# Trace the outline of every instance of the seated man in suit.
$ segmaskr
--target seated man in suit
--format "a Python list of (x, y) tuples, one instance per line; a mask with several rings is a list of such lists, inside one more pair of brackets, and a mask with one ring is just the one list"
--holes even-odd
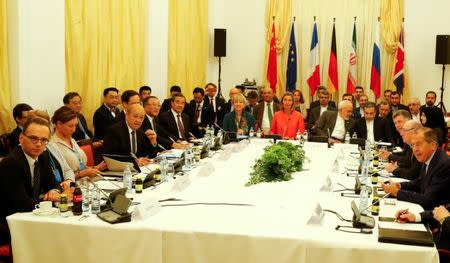
[(171, 99), (173, 95), (177, 93), (181, 93), (181, 88), (179, 86), (175, 85), (170, 88), (170, 97), (165, 99), (164, 100), (161, 107), (160, 112), (161, 113), (168, 111), (170, 111), (171, 107)]
[(217, 95), (217, 86), (213, 83), (208, 83), (205, 87), (204, 105), (209, 108), (212, 108), (209, 110), (213, 113), (213, 117), (214, 123), (220, 126), (222, 125), (224, 114), (223, 107), (226, 102), (225, 101), (222, 97), (218, 96)]
[(93, 122), (95, 134), (95, 138), (98, 140), (103, 140), (104, 137), (108, 128), (119, 121), (118, 117), (121, 111), (117, 108), (119, 101), (119, 91), (114, 87), (110, 87), (105, 89), (103, 93), (104, 103), (98, 108), (94, 114), (93, 118)]
[(329, 137), (329, 141), (332, 143), (340, 143), (344, 141), (346, 133), (352, 130), (354, 123), (351, 117), (353, 109), (353, 104), (346, 100), (342, 100), (338, 105), (338, 111), (327, 111), (322, 114), (319, 119), (316, 123), (312, 133), (313, 135)]
[[(319, 86), (317, 89), (316, 93), (317, 95), (317, 100), (314, 101), (310, 103), (309, 111), (316, 107), (320, 106), (320, 94), (321, 96), (322, 92), (327, 91), (327, 88), (324, 86)], [(329, 105), (332, 107), (336, 108), (336, 105), (334, 101), (329, 101)]]
[(399, 183), (394, 182), (390, 180), (387, 184), (382, 183), (383, 190), (399, 200), (420, 204), (425, 209), (431, 209), (443, 203), (450, 203), (450, 193), (448, 190), (450, 186), (450, 157), (438, 147), (436, 133), (430, 128), (423, 127), (416, 130), (413, 135), (411, 141), (411, 145), (415, 158), (423, 164), (419, 175), (415, 180)]
[(198, 87), (193, 90), (193, 95), (194, 99), (190, 101), (191, 102), (187, 105), (187, 109), (186, 111), (191, 121), (191, 128), (192, 132), (195, 137), (200, 138), (204, 136), (206, 126), (213, 125), (214, 121), (214, 115), (211, 109), (213, 108), (207, 106), (204, 100), (204, 90)]
[[(23, 131), (19, 137), (20, 146), (16, 148), (4, 158), (0, 164), (0, 228), (3, 232), (0, 236), (0, 243), (9, 242), (9, 234), (7, 226), (6, 217), (17, 212), (29, 212), (33, 210), (36, 204), (43, 200), (58, 202), (62, 190), (54, 178), (48, 156), (43, 154), (50, 137), (51, 132), (49, 123), (45, 120), (37, 117), (27, 119), (23, 127)], [(66, 193), (70, 194), (69, 189)]]
[[(380, 141), (393, 143), (390, 126), (388, 126), (386, 120), (374, 115), (376, 115), (376, 104), (372, 102), (366, 102), (364, 109), (364, 117), (359, 119), (355, 123), (354, 130), (350, 133), (356, 132), (358, 138), (362, 138), (367, 140), (373, 144), (374, 143)], [(360, 97), (360, 103), (361, 101), (364, 95)]]
[(177, 143), (190, 140), (190, 120), (189, 116), (185, 113), (183, 111), (186, 103), (186, 99), (183, 94), (177, 93), (172, 96), (171, 109), (168, 111), (160, 113), (158, 117), (159, 129), (158, 133), (160, 137), (166, 138), (172, 141)]
[(141, 103), (141, 105), (143, 105), (143, 101), (147, 98), (151, 96), (152, 90), (149, 86), (141, 86), (139, 90), (139, 94)]
[[(422, 165), (415, 157), (411, 150), (409, 151), (405, 157), (412, 161), (411, 162), (410, 165), (399, 165), (396, 161), (392, 161), (386, 164), (384, 168), (387, 172), (392, 173), (396, 176), (402, 178), (406, 179), (411, 180), (415, 179), (420, 174), (420, 170)], [(411, 144), (411, 140), (413, 132), (422, 126), (419, 121), (413, 120), (408, 120), (404, 125), (402, 131), (402, 137), (407, 146), (408, 145)]]
[(12, 150), (13, 149), (19, 144), (19, 137), (22, 132), (24, 123), (26, 122), (28, 116), (28, 112), (34, 109), (30, 105), (23, 103), (21, 103), (16, 105), (13, 109), (13, 117), (17, 125), (17, 127), (10, 133), (8, 137), (10, 142), (10, 146)]
[(186, 148), (186, 144), (172, 142), (171, 140), (158, 135), (159, 130), (158, 117), (160, 110), (160, 103), (158, 98), (154, 96), (150, 96), (143, 101), (145, 113), (146, 115), (142, 124), (141, 129), (145, 133), (149, 128), (156, 133), (157, 137), (158, 146), (161, 150), (170, 149), (182, 149)]
[(388, 119), (389, 113), (391, 112), (390, 107), (390, 105), (388, 101), (381, 101), (378, 105), (378, 107), (377, 112), (378, 116), (383, 118)]
[(256, 91), (252, 90), (249, 93), (248, 91), (247, 97), (248, 107), (248, 111), (252, 114), (253, 114), (254, 108), (257, 105), (258, 101), (258, 93)]
[(364, 108), (366, 104), (368, 101), (368, 96), (364, 94), (362, 94), (359, 98), (358, 103), (359, 101), (359, 106), (354, 109), (353, 112), (354, 119), (357, 120), (362, 117), (364, 117)]
[(138, 157), (138, 161), (139, 165), (146, 165), (150, 161), (149, 158), (155, 157), (157, 153), (157, 137), (155, 132), (150, 129), (144, 132), (140, 129), (145, 116), (145, 112), (142, 106), (138, 104), (133, 104), (128, 107), (127, 112), (125, 116), (125, 120), (119, 122), (110, 127), (104, 139), (104, 147), (103, 152), (109, 154), (124, 155), (129, 156), (133, 154)]
[(224, 104), (223, 110), (224, 114), (226, 114), (233, 111), (233, 107), (232, 102), (233, 99), (236, 94), (241, 94), (241, 90), (239, 88), (235, 87), (234, 87), (230, 89), (229, 94), (229, 98), (228, 102)]
[(127, 90), (122, 93), (121, 98), (122, 109), (123, 109), (120, 113), (118, 118), (119, 120), (120, 121), (125, 120), (125, 117), (128, 107), (135, 104), (140, 104), (140, 100), (139, 93), (134, 90)]
[(392, 91), (391, 95), (390, 96), (391, 112), (394, 113), (398, 110), (404, 110), (409, 111), (409, 108), (406, 106), (400, 103), (401, 97), (400, 93), (396, 91)]
[[(410, 166), (410, 161), (411, 159), (409, 157), (412, 150), (411, 149), (408, 144), (406, 144), (402, 147), (402, 151), (397, 153), (393, 153), (386, 151), (381, 150), (379, 155), (381, 159), (388, 159), (388, 161), (393, 162), (391, 161), (398, 162), (400, 166)], [(403, 128), (405, 123), (411, 119), (409, 112), (402, 110), (398, 110), (394, 115), (393, 117), (394, 123), (397, 133), (402, 134)], [(401, 139), (402, 143), (403, 145), (403, 139)], [(394, 140), (396, 140), (395, 137)]]
[(264, 100), (257, 105), (256, 105), (254, 109), (255, 126), (256, 130), (260, 129), (265, 134), (269, 134), (271, 126), (274, 113), (280, 109), (278, 104), (273, 101), (274, 95), (273, 90), (269, 87), (264, 87), (262, 95)]
[(308, 122), (308, 127), (310, 131), (313, 129), (316, 122), (322, 114), (326, 111), (336, 111), (336, 108), (332, 106), (329, 104), (330, 100), (329, 92), (326, 89), (319, 94), (319, 99), (320, 105), (317, 107), (312, 108), (310, 111)]

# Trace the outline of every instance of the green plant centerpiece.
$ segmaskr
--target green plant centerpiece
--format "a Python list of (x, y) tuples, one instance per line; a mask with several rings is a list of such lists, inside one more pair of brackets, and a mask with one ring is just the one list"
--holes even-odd
[(264, 152), (260, 159), (258, 159), (253, 167), (254, 171), (250, 174), (250, 178), (246, 185), (247, 186), (264, 182), (287, 181), (292, 179), (292, 173), (298, 171), (302, 170), (306, 158), (304, 149), (299, 145), (294, 145), (289, 142), (282, 141), (275, 144), (270, 145), (264, 148)]

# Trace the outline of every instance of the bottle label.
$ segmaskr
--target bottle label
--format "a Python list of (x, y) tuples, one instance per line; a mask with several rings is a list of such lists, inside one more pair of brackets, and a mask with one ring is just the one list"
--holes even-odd
[(83, 198), (82, 195), (74, 195), (73, 197), (73, 201), (74, 203), (77, 202), (82, 202)]
[(142, 192), (143, 188), (143, 185), (141, 184), (135, 184), (135, 188), (136, 192), (139, 192), (137, 191)]

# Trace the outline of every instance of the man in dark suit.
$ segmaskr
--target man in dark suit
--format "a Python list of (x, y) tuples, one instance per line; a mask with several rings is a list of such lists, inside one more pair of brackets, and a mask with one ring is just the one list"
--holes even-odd
[[(321, 96), (322, 92), (327, 91), (326, 87), (324, 86), (319, 86), (317, 89), (316, 93), (317, 95), (317, 100), (314, 101), (310, 103), (309, 111), (316, 107), (320, 106), (320, 94)], [(328, 102), (331, 107), (337, 108), (336, 105), (337, 104), (333, 101), (328, 100), (330, 101)]]
[(408, 120), (404, 125), (402, 131), (402, 137), (405, 144), (409, 148), (405, 154), (404, 158), (407, 162), (403, 161), (403, 162), (392, 161), (386, 164), (384, 168), (388, 172), (393, 174), (398, 177), (407, 179), (412, 180), (418, 177), (420, 173), (420, 170), (422, 165), (415, 157), (412, 150), (409, 146), (411, 143), (412, 136), (415, 130), (423, 126), (416, 120)]
[(165, 99), (164, 100), (161, 107), (160, 112), (161, 113), (168, 111), (171, 109), (171, 99), (175, 93), (181, 93), (181, 88), (178, 86), (175, 85), (170, 88), (170, 97)]
[(435, 105), (434, 105), (436, 101), (437, 95), (434, 91), (428, 91), (426, 94), (426, 103), (420, 107), (420, 109), (422, 112), (425, 108), (430, 107), (435, 107)]
[(30, 111), (34, 109), (29, 105), (24, 103), (21, 103), (16, 105), (13, 109), (13, 117), (17, 125), (17, 126), (8, 136), (10, 143), (11, 150), (19, 144), (19, 136), (22, 132), (23, 126), (26, 120), (27, 120), (29, 110)]
[(223, 98), (217, 95), (217, 86), (213, 83), (208, 83), (205, 87), (205, 92), (206, 96), (204, 96), (204, 103), (206, 107), (210, 108), (213, 113), (214, 118), (214, 123), (215, 123), (220, 126), (222, 126), (223, 120), (224, 115), (225, 115), (223, 107), (226, 102)]
[(248, 110), (252, 115), (254, 111), (254, 107), (257, 105), (258, 101), (258, 93), (256, 91), (252, 90), (247, 94), (248, 108)]
[(151, 96), (152, 91), (151, 87), (147, 86), (141, 86), (139, 89), (139, 94), (142, 107), (143, 105), (143, 101), (147, 98)]
[(135, 104), (128, 106), (128, 110), (125, 116), (125, 120), (118, 122), (109, 128), (104, 139), (104, 143), (103, 152), (109, 154), (124, 155), (128, 156), (132, 153), (136, 155), (139, 159), (139, 164), (144, 165), (148, 163), (150, 158), (155, 157), (157, 152), (157, 138), (156, 133), (151, 130), (143, 131), (140, 129), (145, 116), (144, 108), (138, 104)]
[(118, 122), (118, 117), (121, 111), (117, 107), (119, 100), (118, 89), (113, 87), (109, 87), (104, 90), (103, 94), (104, 98), (104, 102), (96, 111), (93, 117), (93, 123), (95, 130), (95, 138), (98, 140), (103, 140), (104, 137), (108, 128), (114, 124)]
[(390, 180), (388, 184), (382, 184), (383, 190), (399, 200), (420, 204), (425, 209), (431, 209), (442, 204), (450, 203), (450, 193), (448, 190), (450, 186), (450, 157), (438, 147), (436, 134), (432, 129), (424, 127), (416, 130), (412, 137), (411, 145), (413, 149), (414, 156), (423, 164), (420, 173), (419, 177), (414, 180), (408, 182), (396, 183)]
[(159, 130), (158, 117), (160, 110), (160, 105), (159, 100), (156, 96), (151, 96), (143, 100), (143, 105), (146, 115), (142, 124), (141, 130), (145, 132), (149, 129), (155, 132), (157, 136), (157, 141), (159, 150), (170, 149), (174, 148), (177, 149), (182, 149), (186, 148), (186, 144), (177, 143), (173, 143), (170, 139), (159, 136), (158, 135)]
[(394, 113), (398, 110), (404, 110), (409, 111), (409, 108), (406, 106), (400, 103), (401, 96), (399, 95), (401, 94), (396, 91), (392, 91), (392, 92), (390, 96), (391, 112)]
[(171, 106), (172, 108), (168, 111), (160, 113), (158, 117), (159, 129), (158, 134), (162, 137), (166, 138), (174, 142), (189, 141), (190, 137), (190, 120), (189, 116), (185, 113), (183, 111), (186, 103), (186, 99), (183, 94), (177, 92), (172, 98)]
[(136, 104), (140, 104), (140, 98), (139, 93), (134, 90), (127, 90), (123, 92), (121, 96), (121, 101), (123, 110), (122, 111), (119, 115), (118, 120), (120, 121), (125, 120), (125, 116), (129, 106)]
[(362, 94), (359, 98), (358, 103), (359, 101), (359, 106), (355, 108), (354, 108), (352, 117), (353, 115), (355, 119), (356, 120), (357, 120), (362, 117), (364, 117), (364, 108), (366, 104), (368, 101), (368, 96), (364, 94)]
[(233, 111), (232, 101), (234, 96), (241, 93), (241, 90), (236, 87), (234, 87), (230, 89), (229, 94), (229, 98), (230, 98), (227, 103), (223, 106), (223, 110), (224, 114), (226, 114), (232, 111)]
[[(379, 155), (381, 159), (388, 159), (388, 161), (393, 162), (404, 163), (405, 167), (410, 165), (410, 160), (409, 156), (412, 151), (408, 144), (404, 144), (401, 137), (401, 146), (399, 146), (398, 139), (394, 136), (393, 138), (396, 145), (402, 148), (402, 151), (397, 153), (393, 153), (386, 151), (380, 151)], [(409, 112), (403, 110), (399, 110), (393, 115), (393, 120), (396, 131), (399, 135), (402, 134), (405, 123), (411, 119)]]
[(320, 105), (317, 107), (312, 108), (310, 111), (308, 122), (308, 129), (311, 131), (313, 129), (316, 122), (319, 118), (325, 111), (329, 111), (331, 110), (336, 111), (337, 109), (329, 104), (330, 99), (329, 94), (329, 93), (326, 89), (319, 94), (319, 99)]
[(195, 137), (200, 138), (204, 136), (206, 125), (213, 125), (214, 121), (214, 115), (212, 111), (211, 112), (212, 108), (207, 106), (204, 100), (204, 90), (198, 87), (194, 89), (193, 94), (194, 99), (190, 101), (191, 102), (187, 105), (187, 109), (186, 111), (191, 121), (191, 130)]
[(62, 189), (56, 182), (52, 172), (48, 155), (43, 154), (50, 137), (50, 127), (48, 122), (41, 118), (30, 118), (25, 123), (22, 132), (19, 137), (20, 146), (16, 148), (4, 158), (0, 164), (0, 228), (3, 232), (0, 236), (0, 243), (9, 242), (9, 232), (6, 224), (6, 217), (17, 212), (28, 212), (33, 210), (36, 204), (42, 200), (51, 201), (59, 201), (59, 197)]
[(364, 94), (364, 88), (361, 86), (356, 86), (354, 91), (353, 95), (355, 99), (354, 104), (354, 108), (360, 107), (359, 101), (361, 96)]
[(353, 109), (353, 104), (346, 100), (342, 100), (338, 105), (338, 111), (326, 111), (322, 114), (317, 122), (316, 121), (315, 127), (312, 131), (312, 135), (323, 136), (329, 137), (329, 141), (332, 143), (339, 143), (344, 141), (346, 133), (353, 129), (354, 122), (351, 118), (352, 113)]
[[(354, 105), (355, 105), (355, 100), (352, 94), (350, 93), (344, 93), (342, 96), (342, 100), (346, 100), (350, 102)], [(356, 121), (357, 120), (361, 117), (359, 113), (355, 115), (355, 111), (352, 112), (352, 116), (351, 118)]]
[(269, 134), (272, 121), (274, 113), (280, 109), (279, 105), (273, 101), (274, 95), (273, 90), (269, 87), (264, 87), (262, 95), (263, 101), (256, 105), (253, 113), (255, 120), (255, 126), (257, 130), (260, 129), (265, 134)]
[[(386, 119), (376, 116), (376, 104), (372, 102), (366, 102), (364, 109), (364, 117), (359, 119), (355, 123), (354, 129), (350, 133), (356, 132), (357, 138), (362, 138), (368, 140), (372, 143), (379, 141), (388, 142), (393, 143), (393, 141), (390, 128), (387, 124)], [(361, 98), (364, 96), (361, 96), (360, 101), (361, 102)]]
[(63, 101), (64, 105), (68, 107), (72, 110), (78, 114), (78, 124), (76, 128), (76, 130), (72, 135), (72, 136), (76, 141), (86, 139), (92, 139), (94, 138), (93, 134), (88, 128), (87, 123), (85, 118), (81, 112), (82, 108), (82, 100), (80, 95), (76, 92), (69, 92), (63, 97)]

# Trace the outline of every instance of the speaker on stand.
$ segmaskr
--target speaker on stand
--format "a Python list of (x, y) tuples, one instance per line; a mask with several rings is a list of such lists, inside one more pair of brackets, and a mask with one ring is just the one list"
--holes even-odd
[(221, 59), (222, 57), (226, 57), (226, 29), (215, 28), (214, 31), (214, 56), (219, 58), (219, 62), (218, 83), (218, 93), (219, 97), (223, 97), (221, 89)]
[(443, 101), (444, 88), (445, 74), (445, 66), (446, 64), (450, 64), (450, 35), (437, 35), (436, 38), (436, 47), (435, 64), (442, 64), (442, 79), (440, 91), (440, 101), (437, 106), (440, 107), (443, 112), (447, 112)]

